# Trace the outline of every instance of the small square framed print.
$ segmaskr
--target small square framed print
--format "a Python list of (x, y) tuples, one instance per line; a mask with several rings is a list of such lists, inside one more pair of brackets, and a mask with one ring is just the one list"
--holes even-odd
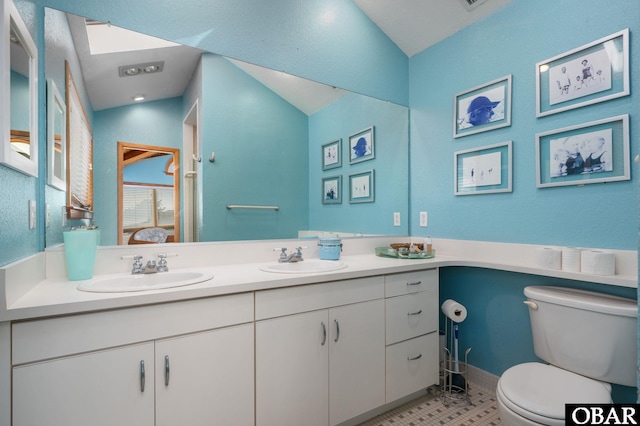
[(374, 185), (374, 169), (369, 170), (349, 175), (349, 203), (365, 203), (374, 202), (374, 192), (375, 194)]
[(350, 164), (353, 164), (369, 160), (375, 158), (374, 129), (373, 125), (350, 136), (349, 137), (349, 160)]
[(322, 179), (322, 204), (342, 204), (342, 176), (338, 175), (336, 176), (326, 177)]
[(322, 145), (322, 170), (327, 170), (342, 167), (342, 139), (338, 139), (331, 142)]

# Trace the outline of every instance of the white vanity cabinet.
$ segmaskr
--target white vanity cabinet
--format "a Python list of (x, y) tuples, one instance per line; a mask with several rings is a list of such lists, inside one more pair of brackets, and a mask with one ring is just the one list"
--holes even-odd
[(52, 425), (50, 426), (113, 425), (135, 424), (141, 426), (154, 426), (154, 381), (153, 368), (154, 350), (153, 343), (128, 346), (127, 347), (62, 358), (56, 360), (30, 364), (13, 368), (13, 426)]
[(256, 292), (256, 424), (260, 426), (334, 425), (385, 404), (385, 372), (384, 277), (373, 277)]
[(385, 276), (386, 332), (386, 403), (391, 402), (438, 383), (438, 322), (439, 308), (438, 269), (389, 275)]
[(12, 327), (12, 386), (13, 426), (136, 425), (252, 425), (254, 420), (254, 360), (253, 293), (181, 302), (14, 323)]

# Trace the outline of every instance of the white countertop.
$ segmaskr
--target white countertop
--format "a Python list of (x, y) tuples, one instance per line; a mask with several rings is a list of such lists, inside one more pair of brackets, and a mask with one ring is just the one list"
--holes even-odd
[[(397, 259), (374, 256), (373, 250), (352, 250), (363, 251), (368, 254), (346, 253), (339, 259), (347, 264), (346, 268), (324, 273), (294, 274), (285, 274), (261, 271), (259, 267), (273, 264), (273, 260), (252, 262), (220, 262), (204, 268), (200, 265), (213, 263), (193, 260), (191, 265), (176, 261), (174, 268), (170, 265), (171, 270), (203, 271), (213, 274), (213, 278), (204, 282), (183, 287), (137, 292), (109, 293), (95, 293), (77, 290), (80, 281), (69, 281), (64, 277), (48, 277), (36, 275), (32, 277), (27, 276), (40, 264), (38, 258), (17, 267), (24, 271), (11, 274), (3, 267), (0, 277), (2, 305), (0, 309), (0, 321), (8, 321), (87, 312), (178, 301), (183, 300), (325, 282), (451, 266), (476, 267), (606, 284), (627, 287), (637, 287), (637, 275), (626, 274), (622, 275), (600, 276), (557, 270), (545, 270), (534, 266), (526, 255), (505, 257), (494, 253), (493, 259), (478, 256), (438, 254), (432, 259)], [(633, 263), (634, 252), (621, 254), (625, 263)], [(96, 276), (102, 278), (128, 273), (117, 269), (117, 274), (102, 273)], [(18, 275), (25, 281), (32, 281), (31, 285), (15, 285)], [(634, 265), (625, 265), (620, 268), (625, 272), (633, 271)], [(444, 251), (448, 252), (446, 241), (439, 241)], [(512, 253), (515, 247), (498, 247)], [(380, 240), (375, 240), (373, 245), (380, 245)], [(124, 249), (119, 249), (118, 253), (122, 253)]]

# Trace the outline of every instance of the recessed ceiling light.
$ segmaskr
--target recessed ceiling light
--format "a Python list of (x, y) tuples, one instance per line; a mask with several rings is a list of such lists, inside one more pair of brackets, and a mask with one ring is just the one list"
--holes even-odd
[(132, 98), (132, 99), (137, 102), (143, 101), (145, 98), (145, 96), (143, 95), (137, 95)]
[(128, 76), (131, 76), (139, 74), (141, 72), (140, 68), (135, 67), (131, 67), (123, 70), (123, 73)]
[(159, 71), (159, 69), (160, 69), (158, 65), (148, 65), (150, 66), (147, 66), (142, 70), (146, 73), (151, 73)]
[(118, 68), (120, 77), (133, 76), (161, 72), (163, 69), (164, 61), (158, 61), (158, 62), (135, 64), (121, 66)]

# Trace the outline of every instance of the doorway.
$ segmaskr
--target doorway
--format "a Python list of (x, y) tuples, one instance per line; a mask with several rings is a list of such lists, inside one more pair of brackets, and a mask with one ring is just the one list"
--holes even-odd
[(184, 225), (184, 242), (195, 242), (199, 241), (199, 231), (201, 214), (199, 196), (199, 188), (201, 184), (201, 159), (199, 139), (199, 106), (197, 100), (191, 108), (183, 121), (183, 146), (185, 171), (184, 172), (184, 195), (183, 205), (184, 213), (183, 217)]
[(168, 234), (167, 241), (180, 242), (180, 149), (138, 144), (126, 142), (118, 142), (118, 244), (128, 244), (131, 234), (140, 228), (163, 228)]

